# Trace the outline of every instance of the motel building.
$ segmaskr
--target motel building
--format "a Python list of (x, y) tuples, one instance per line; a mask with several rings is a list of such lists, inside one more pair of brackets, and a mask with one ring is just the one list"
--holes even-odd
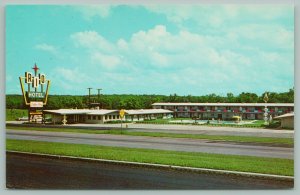
[[(104, 109), (95, 108), (91, 109), (68, 109), (48, 110), (44, 110), (44, 114), (51, 114), (51, 122), (54, 124), (67, 124), (78, 123), (99, 124), (108, 123), (114, 121), (120, 121), (121, 119), (119, 110), (110, 110)], [(125, 110), (125, 115), (122, 121), (128, 121), (128, 122), (148, 120), (160, 118), (166, 118), (170, 117), (173, 111), (162, 109), (142, 109), (138, 110)]]
[[(176, 118), (195, 118), (205, 120), (217, 119), (224, 120), (232, 120), (234, 116), (239, 116), (243, 120), (264, 120), (265, 105), (267, 108), (268, 115), (274, 118), (294, 111), (294, 103), (153, 103), (153, 109), (125, 110), (125, 115), (122, 121), (131, 122), (149, 120), (160, 118), (164, 119), (173, 117)], [(120, 121), (121, 119), (119, 110), (114, 110), (100, 109), (97, 107), (90, 109), (68, 109), (48, 110), (44, 110), (44, 114), (51, 114), (51, 122), (54, 124), (69, 124), (76, 123), (99, 124), (109, 123), (115, 121)]]
[(174, 118), (181, 117), (202, 119), (205, 120), (215, 119), (226, 120), (231, 120), (234, 116), (238, 116), (242, 118), (248, 120), (264, 120), (265, 105), (267, 108), (268, 116), (272, 116), (272, 118), (288, 113), (294, 112), (294, 103), (154, 103), (152, 105), (154, 109), (166, 109), (174, 112), (173, 115)]
[(294, 113), (292, 112), (293, 113), (288, 113), (275, 117), (274, 120), (280, 120), (281, 122), (281, 128), (292, 129), (294, 129)]

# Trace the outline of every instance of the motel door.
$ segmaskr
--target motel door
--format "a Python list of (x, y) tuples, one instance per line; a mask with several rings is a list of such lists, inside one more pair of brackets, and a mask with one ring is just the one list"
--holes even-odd
[(218, 119), (222, 119), (222, 114), (218, 114)]
[(83, 115), (79, 115), (79, 122), (85, 122), (85, 116)]
[(203, 119), (203, 114), (201, 112), (199, 115), (198, 113), (198, 118), (201, 119)]

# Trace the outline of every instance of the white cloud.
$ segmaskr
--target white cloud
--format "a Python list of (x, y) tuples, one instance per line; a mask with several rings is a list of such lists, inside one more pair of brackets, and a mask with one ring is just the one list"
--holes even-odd
[(65, 82), (65, 81), (69, 83), (76, 84), (89, 80), (89, 78), (83, 71), (78, 69), (78, 68), (73, 69), (71, 68), (58, 67), (54, 69), (52, 74), (51, 77), (55, 77), (55, 80), (59, 79), (60, 80), (63, 82)]
[(127, 51), (128, 50), (128, 46), (127, 42), (123, 39), (119, 39), (117, 43), (117, 45), (120, 50)]
[(36, 49), (52, 53), (53, 54), (57, 54), (57, 48), (55, 46), (44, 43), (40, 44), (38, 44), (35, 46), (35, 50)]
[(108, 69), (114, 69), (118, 67), (121, 63), (121, 61), (119, 57), (111, 55), (105, 55), (99, 52), (96, 52), (91, 55), (91, 59), (94, 64), (98, 64), (99, 65), (103, 68)]
[(71, 37), (76, 45), (76, 46), (88, 48), (88, 49), (101, 50), (102, 52), (109, 53), (113, 52), (114, 48), (114, 45), (113, 45), (103, 37), (96, 32), (94, 31), (83, 31), (85, 32), (80, 32), (72, 34)]
[(145, 6), (149, 11), (153, 11), (152, 12), (166, 15), (167, 19), (175, 23), (180, 23), (193, 17), (193, 14), (199, 12), (199, 8), (197, 12), (197, 8), (195, 9), (196, 8), (192, 6), (182, 5), (178, 5), (174, 6), (170, 5), (166, 6), (167, 5), (148, 5), (150, 6)]
[(258, 47), (262, 47), (264, 44), (266, 48), (283, 49), (293, 49), (294, 45), (294, 33), (292, 30), (288, 30), (282, 26), (278, 25), (274, 25), (270, 24), (271, 25), (257, 24), (249, 24), (247, 25), (242, 25), (236, 28), (231, 29), (231, 33), (238, 37), (241, 40), (252, 42), (252, 45), (256, 45)]
[(84, 67), (79, 67), (71, 68), (73, 67), (68, 68), (64, 67), (56, 67), (50, 73), (48, 78), (51, 78), (52, 81), (56, 81), (51, 83), (51, 87), (50, 89), (51, 91), (55, 91), (57, 89), (63, 89), (62, 93), (65, 94), (75, 93), (75, 94), (79, 91), (81, 91), (87, 87), (91, 86), (95, 79), (90, 77), (90, 75), (85, 71)]
[(77, 6), (72, 7), (77, 11), (82, 14), (83, 18), (89, 21), (93, 18), (98, 16), (99, 17), (104, 18), (109, 16), (111, 12), (112, 6), (113, 5), (100, 4), (102, 5), (95, 5)]
[[(164, 25), (157, 25), (151, 29), (144, 31), (142, 30), (135, 33), (127, 40), (121, 38), (115, 42), (110, 42), (98, 33), (94, 31), (90, 31), (74, 33), (71, 37), (75, 44), (82, 50), (86, 50), (91, 63), (89, 67), (94, 72), (101, 72), (102, 78), (97, 78), (100, 83), (112, 86), (108, 81), (112, 81), (111, 76), (119, 74), (123, 75), (118, 78), (113, 80), (124, 87), (147, 87), (147, 85), (162, 87), (177, 85), (179, 89), (185, 89), (187, 84), (189, 87), (185, 90), (196, 90), (200, 91), (205, 89), (206, 93), (217, 89), (228, 93), (228, 86), (234, 87), (233, 92), (237, 90), (244, 91), (243, 85), (247, 85), (251, 90), (257, 86), (267, 86), (274, 76), (281, 77), (290, 76), (293, 70), (289, 69), (282, 71), (278, 68), (278, 64), (283, 65), (290, 65), (293, 61), (285, 59), (292, 57), (292, 53), (287, 56), (275, 50), (269, 51), (265, 45), (278, 49), (291, 50), (284, 43), (276, 40), (276, 36), (281, 33), (285, 35), (284, 40), (292, 40), (288, 31), (283, 31), (280, 26), (274, 28), (278, 30), (273, 35), (269, 28), (258, 25), (251, 25), (246, 28), (242, 27), (234, 29), (223, 36), (215, 35), (205, 35), (198, 33), (193, 33), (186, 30), (182, 30), (175, 34), (170, 33)], [(245, 40), (258, 40), (262, 45), (256, 44), (244, 43)], [(256, 34), (252, 32), (260, 29), (264, 29)], [(268, 35), (273, 40), (266, 40)], [(121, 82), (122, 79), (126, 78), (126, 82)], [(258, 74), (260, 79), (254, 79)]]
[[(246, 17), (250, 17), (254, 20), (258, 21), (265, 20), (271, 20), (289, 15), (291, 15), (294, 6), (284, 5), (271, 5), (273, 6), (268, 5), (264, 6), (264, 5), (218, 5), (201, 5), (197, 4), (193, 5), (185, 5), (153, 5), (145, 6), (149, 11), (160, 14), (164, 14), (168, 20), (177, 24), (183, 23), (188, 20), (192, 20), (198, 22), (198, 23), (209, 22), (216, 20), (219, 20), (233, 22), (233, 20), (242, 20)], [(211, 24), (215, 26), (215, 23)]]

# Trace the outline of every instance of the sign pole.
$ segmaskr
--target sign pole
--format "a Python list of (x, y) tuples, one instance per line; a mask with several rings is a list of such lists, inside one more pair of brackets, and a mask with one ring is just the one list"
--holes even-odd
[(121, 118), (121, 131), (122, 129), (122, 116)]
[(119, 112), (119, 115), (121, 119), (121, 129), (122, 131), (122, 126), (123, 120), (122, 120), (125, 114), (125, 110), (123, 109), (122, 108)]
[(31, 121), (30, 111), (30, 107), (28, 107), (28, 123), (32, 122)]

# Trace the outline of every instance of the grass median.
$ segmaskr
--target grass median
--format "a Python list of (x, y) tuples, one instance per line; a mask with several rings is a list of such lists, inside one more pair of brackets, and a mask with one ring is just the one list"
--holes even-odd
[(97, 134), (110, 134), (117, 135), (140, 136), (158, 137), (175, 138), (183, 138), (198, 139), (202, 139), (214, 141), (220, 141), (250, 143), (263, 144), (276, 145), (280, 145), (288, 147), (294, 147), (294, 138), (279, 138), (263, 137), (241, 136), (232, 136), (216, 135), (194, 134), (179, 134), (175, 133), (153, 132), (144, 132), (146, 131), (141, 132), (124, 130), (99, 130), (81, 129), (59, 128), (54, 128), (32, 127), (8, 127), (6, 128), (17, 130), (33, 130), (38, 131), (61, 132), (78, 133)]
[(74, 144), (58, 143), (22, 140), (12, 140), (8, 139), (6, 147), (7, 150), (48, 154), (62, 155), (71, 156), (93, 158), (101, 159), (120, 160), (125, 161), (149, 163), (173, 165), (182, 166), (214, 169), (260, 173), (281, 175), (294, 176), (294, 161), (288, 159), (268, 158), (244, 156), (232, 155), (212, 154), (192, 152), (181, 152), (158, 150), (117, 147), (99, 146), (79, 144)]

